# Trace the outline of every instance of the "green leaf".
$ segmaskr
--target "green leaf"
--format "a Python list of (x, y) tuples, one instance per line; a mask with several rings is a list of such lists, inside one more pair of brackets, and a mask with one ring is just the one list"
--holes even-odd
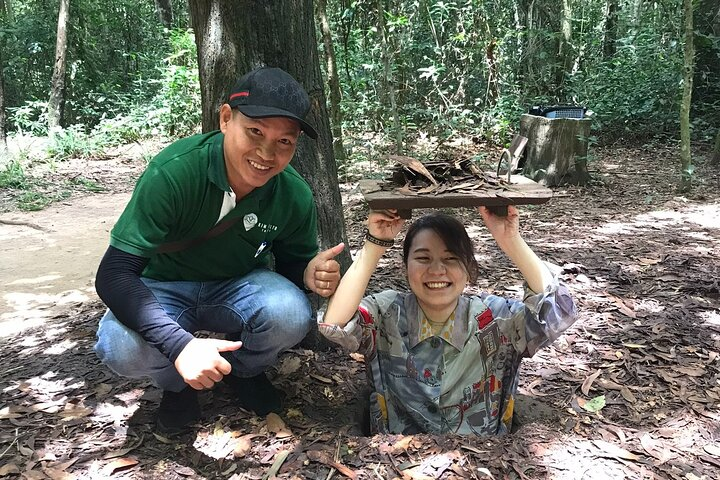
[(606, 405), (605, 396), (601, 395), (590, 400), (581, 405), (583, 409), (589, 412), (595, 413), (599, 411)]

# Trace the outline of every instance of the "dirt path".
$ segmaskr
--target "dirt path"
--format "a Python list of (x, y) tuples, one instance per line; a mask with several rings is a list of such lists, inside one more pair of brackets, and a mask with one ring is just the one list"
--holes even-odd
[(129, 193), (91, 195), (52, 205), (41, 212), (16, 212), (0, 215), (0, 259), (0, 336), (42, 323), (43, 321), (67, 310), (70, 305), (81, 303), (96, 297), (93, 285), (97, 265), (108, 244), (109, 231), (129, 198)]

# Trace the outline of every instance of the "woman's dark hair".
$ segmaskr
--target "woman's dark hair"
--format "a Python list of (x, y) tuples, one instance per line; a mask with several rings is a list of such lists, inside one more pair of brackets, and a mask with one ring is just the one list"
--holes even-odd
[(465, 268), (471, 283), (475, 283), (477, 279), (479, 267), (474, 255), (474, 248), (472, 243), (463, 224), (459, 220), (452, 216), (441, 213), (431, 213), (421, 217), (412, 223), (408, 229), (403, 245), (403, 260), (405, 265), (407, 265), (410, 248), (415, 237), (422, 230), (429, 229), (435, 232), (444, 242), (448, 250), (458, 257), (461, 263)]

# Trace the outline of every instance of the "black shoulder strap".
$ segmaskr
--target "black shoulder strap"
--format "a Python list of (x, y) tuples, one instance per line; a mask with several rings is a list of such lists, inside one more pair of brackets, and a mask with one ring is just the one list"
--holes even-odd
[(199, 245), (204, 242), (221, 234), (234, 225), (241, 217), (236, 217), (222, 221), (214, 226), (214, 227), (202, 236), (187, 240), (181, 240), (162, 244), (156, 251), (156, 253), (164, 254), (165, 253), (175, 253)]

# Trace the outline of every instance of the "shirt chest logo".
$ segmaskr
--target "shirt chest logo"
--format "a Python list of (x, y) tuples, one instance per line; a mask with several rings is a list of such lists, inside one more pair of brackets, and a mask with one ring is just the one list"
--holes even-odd
[(243, 220), (244, 226), (246, 231), (248, 231), (254, 227), (258, 222), (258, 218), (256, 214), (252, 213), (245, 215)]

